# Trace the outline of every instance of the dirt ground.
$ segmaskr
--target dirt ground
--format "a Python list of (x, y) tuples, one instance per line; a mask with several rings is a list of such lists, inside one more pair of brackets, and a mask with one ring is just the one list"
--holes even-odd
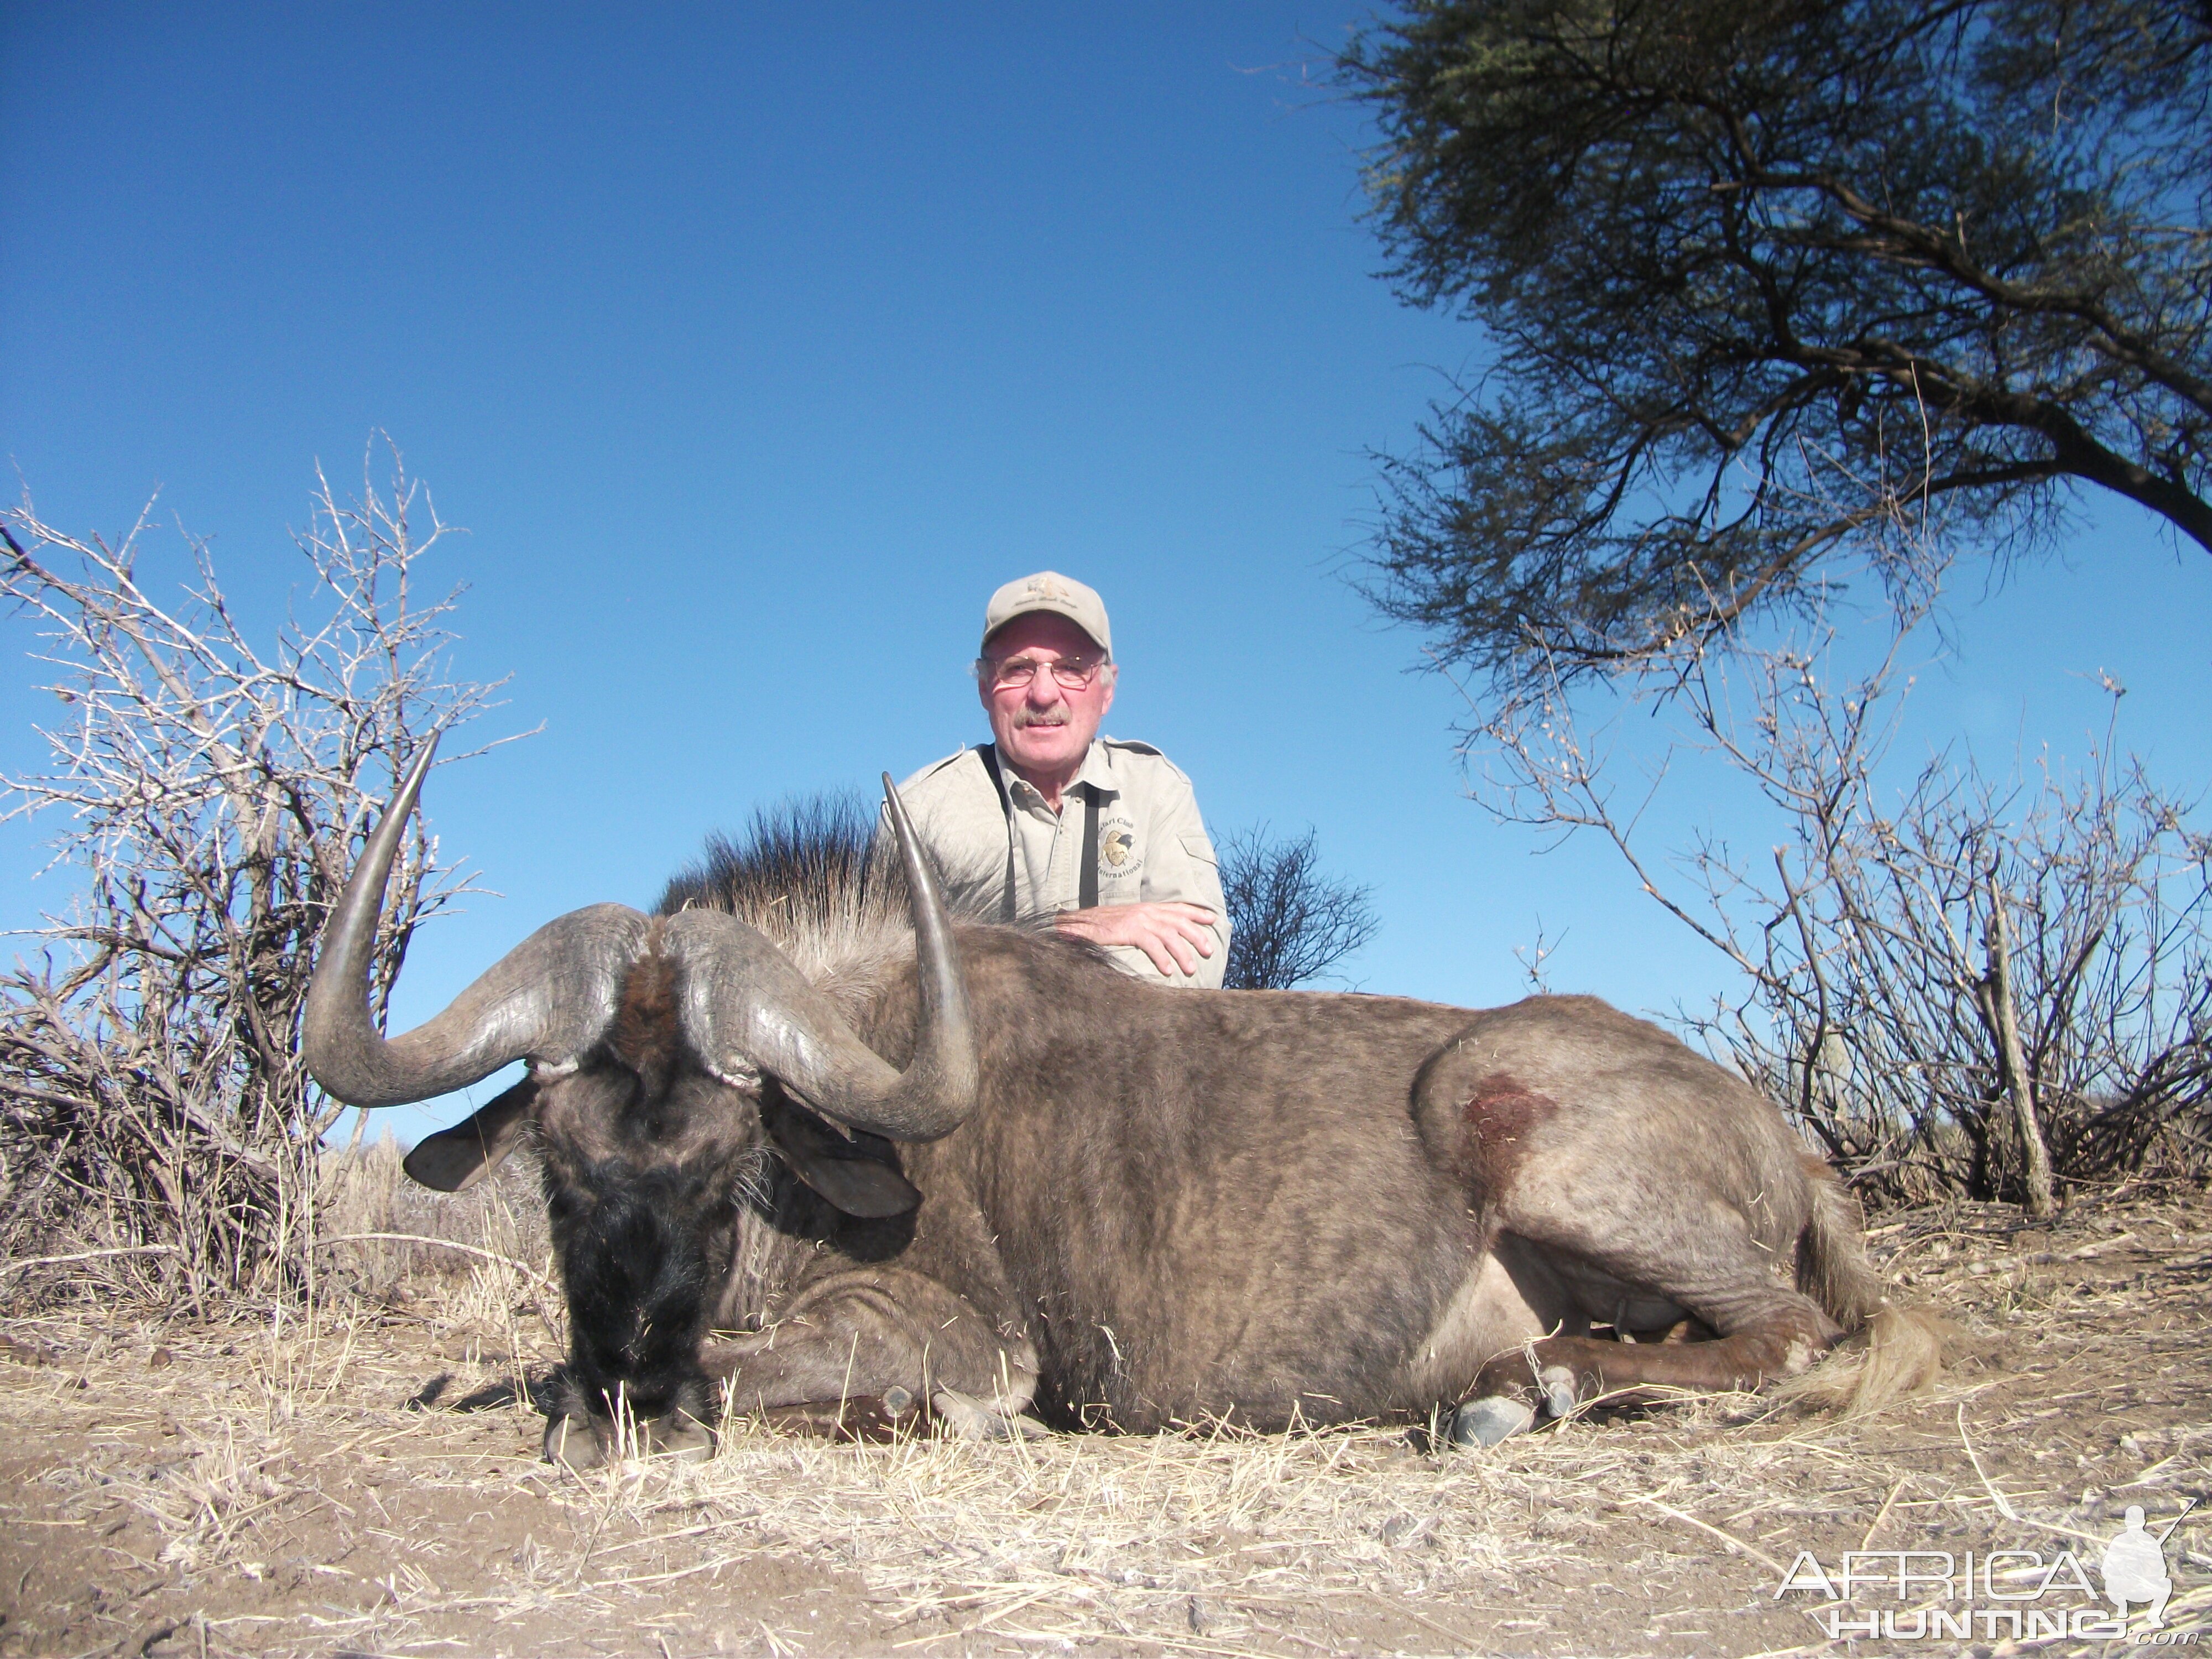
[[(1856, 1421), (1779, 1413), (1739, 1395), (1648, 1413), (1595, 1413), (1485, 1453), (1437, 1454), (1397, 1430), (1273, 1437), (1048, 1438), (1015, 1444), (828, 1445), (730, 1425), (712, 1462), (570, 1474), (537, 1461), (538, 1416), (499, 1397), (501, 1383), (557, 1353), (543, 1299), (504, 1266), (406, 1285), (390, 1304), (317, 1320), (179, 1325), (113, 1313), (7, 1318), (0, 1363), (0, 1655), (640, 1656), (996, 1653), (1726, 1655), (2127, 1650), (2130, 1642), (2074, 1635), (2128, 1504), (2142, 1505), (2171, 1576), (2167, 1641), (2212, 1622), (2212, 1200), (2202, 1193), (2140, 1190), (2080, 1201), (2045, 1228), (1994, 1206), (1890, 1216), (1874, 1239), (1901, 1292), (1960, 1322), (1978, 1349), (1930, 1393)], [(1939, 1571), (1899, 1551), (1975, 1553), (1985, 1573), (1965, 1600), (1882, 1574)], [(1971, 1601), (1970, 1640), (1911, 1637), (1929, 1610)], [(2063, 1638), (2030, 1620), (2014, 1640), (2005, 1609), (2057, 1607)], [(2087, 1595), (2063, 1575), (2032, 1595), (2069, 1549), (2087, 1570)], [(1860, 1551), (1861, 1579), (1834, 1592), (1845, 1551)]]

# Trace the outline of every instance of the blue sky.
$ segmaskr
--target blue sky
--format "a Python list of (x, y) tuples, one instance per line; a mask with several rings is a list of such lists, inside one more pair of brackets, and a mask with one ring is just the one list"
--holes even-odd
[[(1348, 974), (1364, 988), (1487, 1004), (1524, 988), (1513, 947), (1552, 936), (1554, 982), (1652, 1012), (1702, 1000), (1724, 976), (1594, 845), (1547, 853), (1464, 801), (1449, 729), (1463, 705), (1346, 584), (1373, 508), (1371, 448), (1402, 447), (1444, 377), (1480, 365), (1469, 330), (1395, 303), (1358, 216), (1361, 120), (1313, 78), (1359, 9), (1292, 6), (162, 6), (20, 1), (0, 10), (0, 450), (49, 520), (76, 532), (121, 531), (156, 485), (161, 513), (210, 538), (230, 586), (273, 611), (293, 581), (314, 463), (348, 483), (374, 429), (390, 433), (459, 537), (433, 573), (467, 583), (457, 669), (511, 684), (485, 732), (540, 726), (538, 736), (436, 775), (428, 803), (443, 843), (498, 890), (417, 945), (398, 1012), (418, 1018), (550, 915), (601, 898), (645, 903), (707, 832), (783, 795), (903, 774), (981, 733), (966, 665), (990, 588), (1045, 566), (1093, 582), (1111, 606), (1124, 679), (1109, 729), (1158, 744), (1192, 775), (1215, 829), (1314, 826), (1332, 870), (1373, 886), (1382, 929)], [(2125, 733), (2185, 792), (2212, 777), (2203, 720), (2212, 566), (2117, 507), (2086, 514), (2064, 556), (1960, 611), (1960, 658), (1923, 684), (1910, 742), (2078, 749), (2100, 721), (2100, 667), (2130, 684)], [(43, 708), (19, 629), (0, 694), (0, 766), (34, 765)], [(40, 831), (0, 830), (9, 926), (66, 902), (64, 875), (33, 881)]]

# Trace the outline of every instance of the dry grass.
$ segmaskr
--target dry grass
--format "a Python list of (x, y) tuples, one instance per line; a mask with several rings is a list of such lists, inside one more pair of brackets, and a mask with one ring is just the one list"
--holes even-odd
[[(1875, 1239), (1905, 1288), (1965, 1322), (1987, 1354), (1922, 1398), (1856, 1421), (1775, 1415), (1741, 1396), (1646, 1415), (1591, 1416), (1486, 1454), (1433, 1455), (1396, 1431), (845, 1446), (789, 1438), (732, 1422), (708, 1464), (629, 1466), (579, 1477), (534, 1460), (538, 1418), (522, 1404), (444, 1410), (553, 1360), (559, 1341), (525, 1256), (533, 1217), (508, 1190), (472, 1198), (477, 1223), (441, 1205), (441, 1227), (489, 1254), (428, 1254), (389, 1281), (372, 1257), (351, 1265), (368, 1290), (312, 1318), (185, 1326), (79, 1310), (13, 1322), (0, 1370), (1, 1654), (921, 1654), (1091, 1650), (1104, 1654), (1511, 1653), (1765, 1654), (1826, 1650), (1805, 1595), (1774, 1596), (1782, 1570), (1803, 1548), (1832, 1565), (1846, 1548), (2079, 1548), (2090, 1564), (2132, 1502), (2159, 1522), (2212, 1492), (2212, 1366), (2203, 1337), (2212, 1210), (2203, 1194), (2139, 1191), (2075, 1206), (2055, 1227), (2031, 1230), (2009, 1209), (1963, 1206), (1892, 1218)], [(2212, 1615), (2212, 1547), (2201, 1509), (2168, 1545), (2176, 1629)]]
[(482, 1322), (509, 1337), (511, 1352), (519, 1352), (519, 1334), (503, 1331), (518, 1304), (551, 1327), (558, 1346), (561, 1302), (551, 1270), (545, 1213), (535, 1168), (526, 1158), (512, 1158), (492, 1177), (466, 1194), (452, 1195), (428, 1190), (404, 1176), (404, 1149), (388, 1133), (348, 1152), (326, 1153), (319, 1176), (316, 1261), (330, 1291), (374, 1303), (404, 1304), (418, 1296), (432, 1297), (449, 1323)]

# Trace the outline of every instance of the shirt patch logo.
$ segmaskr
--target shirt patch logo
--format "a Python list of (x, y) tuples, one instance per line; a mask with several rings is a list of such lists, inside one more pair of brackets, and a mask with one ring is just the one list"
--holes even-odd
[(1133, 856), (1133, 839), (1132, 832), (1125, 828), (1116, 827), (1105, 831), (1102, 838), (1101, 854), (1106, 866), (1118, 872)]

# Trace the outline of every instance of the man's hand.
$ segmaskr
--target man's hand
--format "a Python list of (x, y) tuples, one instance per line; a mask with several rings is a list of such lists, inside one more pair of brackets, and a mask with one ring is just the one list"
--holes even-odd
[(1103, 946), (1127, 945), (1141, 949), (1164, 976), (1179, 972), (1186, 977), (1196, 975), (1200, 957), (1211, 957), (1217, 941), (1210, 928), (1216, 919), (1213, 910), (1192, 903), (1176, 901), (1141, 902), (1059, 912), (1054, 919), (1056, 929)]

